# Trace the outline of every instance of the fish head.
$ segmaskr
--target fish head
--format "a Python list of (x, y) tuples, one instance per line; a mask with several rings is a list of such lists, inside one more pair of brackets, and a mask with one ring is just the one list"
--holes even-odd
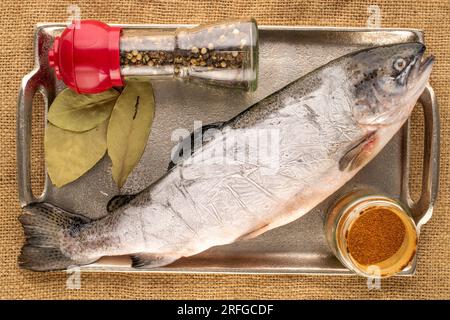
[(420, 43), (404, 43), (373, 48), (356, 53), (348, 63), (348, 69), (351, 87), (353, 92), (352, 111), (355, 120), (359, 125), (368, 126), (387, 126), (396, 123), (403, 123), (409, 116), (417, 100), (423, 91), (428, 81), (434, 60), (432, 56), (422, 60), (426, 47)]

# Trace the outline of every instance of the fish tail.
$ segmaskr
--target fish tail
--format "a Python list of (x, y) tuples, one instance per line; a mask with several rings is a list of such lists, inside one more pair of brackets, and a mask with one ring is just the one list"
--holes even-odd
[(46, 203), (33, 203), (24, 208), (25, 212), (19, 218), (25, 231), (26, 242), (23, 246), (18, 261), (20, 267), (35, 271), (46, 271), (67, 269), (68, 267), (81, 264), (65, 254), (61, 249), (61, 245), (65, 244), (73, 238), (65, 236), (65, 234), (74, 234), (85, 224), (91, 220), (84, 217), (73, 214), (53, 205)]

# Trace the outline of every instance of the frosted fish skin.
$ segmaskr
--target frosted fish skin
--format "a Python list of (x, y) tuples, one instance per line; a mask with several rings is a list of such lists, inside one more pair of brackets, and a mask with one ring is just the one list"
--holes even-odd
[[(431, 71), (432, 58), (420, 64), (425, 47), (421, 44), (410, 43), (368, 49), (342, 57), (312, 72), (259, 102), (231, 120), (219, 125), (210, 133), (206, 142), (190, 156), (180, 161), (165, 175), (137, 195), (126, 198), (123, 204), (106, 217), (95, 221), (89, 221), (47, 204), (32, 204), (21, 218), (28, 239), (19, 258), (22, 267), (34, 270), (51, 270), (90, 263), (104, 256), (130, 254), (135, 268), (146, 268), (166, 265), (182, 257), (194, 255), (213, 246), (228, 244), (241, 239), (254, 237), (266, 231), (293, 221), (309, 211), (343, 185), (379, 152), (404, 123), (425, 86)], [(277, 157), (259, 158), (260, 145), (248, 142), (256, 133), (272, 133), (269, 148)]]

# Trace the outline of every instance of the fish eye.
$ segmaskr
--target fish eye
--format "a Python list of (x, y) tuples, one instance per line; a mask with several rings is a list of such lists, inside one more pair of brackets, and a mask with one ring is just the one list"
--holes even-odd
[(393, 67), (396, 71), (401, 72), (406, 66), (406, 60), (402, 58), (397, 58), (394, 62)]

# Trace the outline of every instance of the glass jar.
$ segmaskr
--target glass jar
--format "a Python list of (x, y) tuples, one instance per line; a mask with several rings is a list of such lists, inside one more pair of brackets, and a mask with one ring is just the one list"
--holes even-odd
[[(414, 257), (417, 247), (418, 232), (414, 222), (404, 207), (397, 201), (382, 195), (368, 192), (367, 190), (361, 190), (350, 193), (338, 200), (329, 212), (324, 224), (325, 234), (328, 244), (335, 255), (341, 262), (344, 266), (358, 274), (366, 277), (379, 278), (391, 276), (400, 272), (410, 265)], [(371, 210), (379, 210), (382, 209), (394, 213), (401, 221), (405, 228), (403, 240), (397, 251), (388, 258), (373, 264), (367, 264), (358, 262), (349, 248), (348, 238), (351, 230), (357, 220), (362, 214)]]
[(258, 31), (255, 19), (242, 20), (233, 20), (199, 26), (194, 28), (167, 29), (161, 28), (124, 28), (117, 26), (111, 26), (95, 20), (84, 20), (74, 23), (63, 31), (60, 37), (56, 37), (52, 48), (49, 52), (49, 65), (53, 67), (58, 78), (63, 80), (65, 84), (79, 93), (97, 93), (115, 86), (122, 86), (129, 79), (151, 79), (174, 78), (202, 84), (210, 84), (252, 91), (257, 88), (258, 68)]
[(257, 88), (258, 54), (258, 34), (255, 20), (250, 20), (231, 21), (205, 25), (194, 28), (184, 28), (174, 31), (159, 29), (123, 29), (120, 39), (120, 55), (121, 73), (126, 79), (132, 77), (143, 77), (155, 78), (168, 76), (190, 81), (224, 86), (252, 91)]

